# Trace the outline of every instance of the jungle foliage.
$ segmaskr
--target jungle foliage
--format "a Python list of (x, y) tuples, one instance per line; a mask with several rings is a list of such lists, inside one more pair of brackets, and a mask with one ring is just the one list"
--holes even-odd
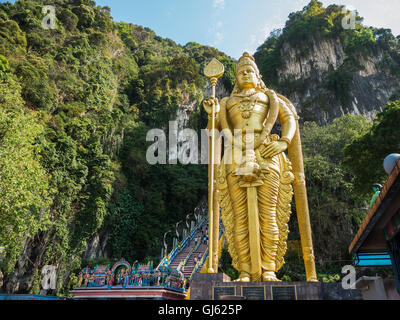
[(383, 162), (386, 156), (392, 153), (399, 153), (400, 147), (400, 133), (398, 126), (400, 119), (400, 100), (396, 100), (387, 103), (382, 112), (378, 113), (370, 129), (347, 146), (345, 150), (345, 164), (357, 177), (355, 184), (356, 189), (358, 193), (366, 195), (371, 193), (373, 183), (384, 184), (388, 176), (383, 167)]
[[(109, 249), (112, 258), (119, 259), (123, 257), (129, 261), (157, 258), (160, 253), (163, 233), (193, 210), (206, 193), (207, 183), (207, 168), (199, 165), (151, 166), (146, 162), (145, 152), (150, 143), (145, 141), (147, 130), (154, 128), (168, 129), (168, 120), (174, 120), (179, 105), (188, 101), (200, 102), (207, 82), (200, 71), (211, 58), (218, 58), (226, 64), (227, 73), (223, 80), (227, 86), (232, 86), (233, 62), (229, 57), (213, 48), (194, 43), (182, 47), (171, 40), (158, 37), (152, 30), (136, 25), (112, 21), (109, 7), (101, 7), (89, 0), (60, 0), (56, 2), (56, 30), (42, 28), (44, 0), (19, 0), (14, 3), (0, 3), (0, 247), (6, 247), (5, 256), (0, 267), (7, 276), (19, 267), (16, 263), (28, 245), (38, 251), (32, 255), (24, 272), (34, 275), (33, 286), (19, 290), (37, 292), (40, 268), (46, 264), (58, 265), (60, 295), (68, 282), (69, 272), (81, 268), (81, 256), (92, 236), (104, 229), (110, 234)], [(197, 111), (198, 117), (190, 122), (194, 128), (205, 127), (206, 116)]]
[[(352, 263), (352, 258), (348, 253), (348, 247), (359, 228), (369, 209), (369, 202), (374, 192), (372, 187), (374, 183), (384, 184), (388, 176), (383, 168), (383, 160), (388, 154), (398, 152), (400, 139), (398, 125), (400, 118), (400, 99), (388, 103), (370, 124), (363, 116), (346, 115), (336, 119), (330, 124), (322, 127), (313, 122), (306, 122), (301, 127), (301, 132), (310, 216), (318, 277), (322, 281), (334, 281), (340, 273), (343, 266)], [(280, 272), (281, 277), (286, 276), (293, 280), (304, 280), (304, 267), (301, 254), (289, 250), (286, 257), (287, 262)], [(289, 241), (300, 239), (294, 205), (290, 226)], [(384, 269), (372, 271), (379, 272), (388, 272)]]
[(319, 126), (313, 122), (306, 122), (303, 126), (301, 131), (304, 157), (305, 173), (307, 181), (307, 189), (316, 259), (320, 267), (348, 258), (347, 249), (365, 216), (366, 212), (368, 197), (364, 197), (354, 189), (359, 177), (344, 164), (345, 157), (344, 153), (345, 147), (367, 132), (371, 126), (362, 116), (346, 115), (340, 118), (335, 119), (332, 123), (325, 126)]

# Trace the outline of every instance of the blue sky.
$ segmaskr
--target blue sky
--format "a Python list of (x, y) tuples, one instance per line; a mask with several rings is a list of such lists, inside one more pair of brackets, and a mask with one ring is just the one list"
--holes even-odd
[[(272, 30), (283, 27), (290, 13), (301, 9), (311, 1), (309, 0), (146, 0), (97, 0), (96, 3), (103, 6), (108, 5), (111, 9), (111, 13), (115, 21), (123, 21), (149, 27), (162, 37), (169, 38), (182, 45), (192, 41), (215, 47), (236, 59), (245, 51), (253, 53), (256, 49), (267, 37)], [(400, 34), (400, 20), (398, 16), (400, 9), (400, 0), (321, 0), (325, 7), (333, 3), (345, 5), (352, 10), (357, 9), (360, 15), (365, 18), (364, 24), (379, 27), (390, 28), (396, 36)], [(55, 0), (49, 0), (49, 5)]]
[[(97, 4), (110, 6), (114, 20), (129, 22), (149, 27), (155, 31), (160, 36), (169, 38), (183, 45), (190, 41), (213, 46), (234, 58), (238, 58), (245, 50), (253, 53), (256, 49), (266, 38), (273, 29), (282, 28), (291, 12), (300, 10), (311, 1), (308, 0), (176, 0), (96, 0)], [(348, 6), (352, 10), (357, 9), (361, 16), (365, 18), (364, 24), (392, 29), (395, 35), (400, 34), (400, 20), (398, 16), (400, 9), (400, 0), (322, 0), (325, 7), (334, 3)]]

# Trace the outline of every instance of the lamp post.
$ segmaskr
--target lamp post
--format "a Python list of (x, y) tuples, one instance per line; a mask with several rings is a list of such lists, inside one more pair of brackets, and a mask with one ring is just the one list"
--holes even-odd
[[(195, 226), (195, 222), (197, 222), (197, 217), (195, 213), (191, 213), (186, 216), (186, 222), (187, 228), (190, 234), (190, 232), (192, 232)], [(190, 219), (190, 217), (194, 218), (194, 220), (192, 219)], [(189, 223), (190, 221), (190, 225)]]
[(171, 232), (171, 230), (169, 230), (164, 234), (163, 241), (164, 249), (164, 253), (162, 257), (162, 258), (167, 255), (167, 247), (166, 238), (167, 234)]
[(177, 222), (175, 226), (175, 229), (177, 238), (177, 242), (179, 242), (179, 233), (178, 228), (180, 223), (185, 222), (182, 220), (178, 222)]
[(197, 206), (194, 210), (194, 215), (196, 223), (197, 224), (199, 223), (200, 215), (201, 214), (198, 214), (199, 209)]
[(187, 214), (189, 215), (186, 215), (186, 217), (185, 221), (187, 229), (189, 230), (190, 224), (189, 226), (188, 220), (190, 220), (190, 218), (191, 214)]

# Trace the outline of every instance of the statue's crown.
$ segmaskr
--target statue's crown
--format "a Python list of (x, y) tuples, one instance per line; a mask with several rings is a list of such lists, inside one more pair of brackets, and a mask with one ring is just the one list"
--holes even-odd
[(258, 67), (257, 66), (255, 62), (255, 60), (248, 52), (244, 52), (242, 56), (239, 59), (236, 70), (240, 69), (238, 68), (245, 65), (250, 65), (254, 68), (257, 73), (259, 73)]

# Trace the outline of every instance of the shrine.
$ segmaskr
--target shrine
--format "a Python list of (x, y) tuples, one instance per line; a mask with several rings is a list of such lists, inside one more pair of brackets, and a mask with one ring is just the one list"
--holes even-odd
[(203, 271), (203, 266), (208, 254), (207, 245), (202, 237), (207, 229), (206, 218), (197, 227), (194, 227), (192, 231), (181, 243), (177, 243), (169, 254), (164, 256), (158, 266), (154, 268), (151, 262), (145, 265), (140, 265), (130, 264), (126, 259), (121, 259), (112, 266), (96, 266), (92, 269), (85, 267), (79, 274), (78, 284), (73, 290), (74, 299), (96, 299), (107, 300), (112, 299), (143, 300), (181, 300), (189, 298), (189, 286), (194, 274)]

